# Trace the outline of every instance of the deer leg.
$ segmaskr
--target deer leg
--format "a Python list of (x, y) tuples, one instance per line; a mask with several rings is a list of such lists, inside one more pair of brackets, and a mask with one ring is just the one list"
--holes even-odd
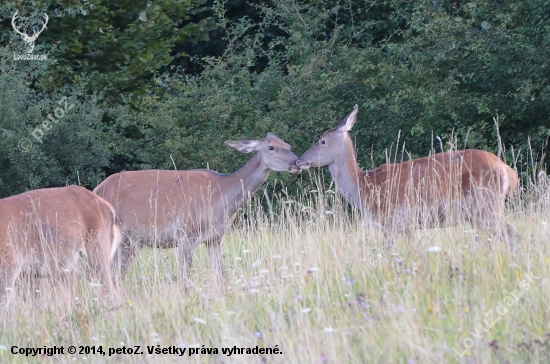
[(505, 222), (504, 224), (505, 224), (506, 233), (507, 233), (509, 239), (513, 239), (515, 240), (519, 239), (520, 236), (516, 229), (509, 224), (510, 223)]
[(510, 238), (516, 236), (513, 229), (506, 223), (504, 211), (506, 196), (501, 193), (501, 175), (494, 170), (489, 172), (479, 181), (471, 181), (469, 188), (465, 191), (466, 202), (466, 206), (468, 210), (468, 216), (470, 221), (474, 227), (483, 229), (489, 232), (496, 238), (504, 242), (508, 242)]
[(367, 226), (373, 230), (373, 232), (377, 233), (382, 236), (383, 247), (386, 248), (390, 247), (394, 240), (395, 236), (394, 232), (389, 229), (389, 226), (392, 226), (392, 224), (388, 224), (388, 220), (384, 218), (377, 218), (375, 219), (371, 219), (367, 222)]
[(49, 305), (49, 301), (50, 283), (48, 277), (41, 277), (39, 275), (28, 277), (31, 282), (31, 291), (29, 296), (34, 298), (38, 307), (41, 309), (47, 309)]
[[(75, 302), (77, 297), (77, 289), (76, 288), (79, 274), (75, 268), (71, 270), (65, 270), (56, 274), (43, 279), (40, 279), (41, 289), (45, 294), (50, 292), (54, 294), (49, 294), (45, 297), (50, 297), (55, 300), (52, 305), (64, 316), (71, 313), (73, 302)], [(45, 284), (47, 285), (48, 292), (46, 292)]]
[(121, 304), (124, 298), (124, 294), (122, 290), (121, 284), (115, 283), (110, 269), (109, 251), (104, 251), (105, 255), (100, 256), (97, 261), (94, 267), (93, 266), (94, 273), (97, 277), (100, 285), (99, 291), (102, 296), (107, 296), (110, 303), (115, 304)]
[(120, 246), (116, 251), (114, 256), (112, 260), (112, 264), (114, 268), (115, 281), (119, 282), (135, 260), (140, 250), (140, 246), (138, 242), (133, 242), (131, 237), (124, 233), (124, 239)]
[(465, 214), (467, 215), (469, 221), (476, 230), (482, 230), (505, 242), (508, 241), (508, 229), (507, 224), (504, 219), (504, 200), (501, 201), (493, 192), (485, 188), (477, 188), (472, 191), (468, 197)]
[(184, 238), (179, 242), (178, 247), (178, 255), (180, 259), (180, 278), (183, 283), (184, 289), (187, 290), (190, 285), (190, 278), (191, 270), (193, 262), (193, 252), (196, 244), (190, 244), (188, 239)]
[(106, 298), (109, 303), (114, 304), (118, 303), (122, 299), (121, 288), (117, 285), (114, 284), (113, 278), (110, 267), (110, 259), (111, 245), (104, 242), (110, 242), (109, 236), (108, 238), (97, 236), (87, 245), (88, 261), (87, 278), (92, 283), (92, 287), (98, 285), (98, 295), (102, 298)]
[(15, 282), (21, 271), (21, 266), (14, 262), (7, 262), (4, 258), (0, 262), (0, 266), (4, 267), (0, 273), (0, 293), (1, 297), (0, 304), (0, 310), (3, 311), (7, 310), (12, 299), (14, 295), (15, 289)]
[(216, 288), (219, 289), (223, 288), (224, 284), (222, 268), (222, 257), (221, 240), (215, 240), (208, 243), (207, 246), (210, 260), (211, 268), (213, 272), (213, 276)]

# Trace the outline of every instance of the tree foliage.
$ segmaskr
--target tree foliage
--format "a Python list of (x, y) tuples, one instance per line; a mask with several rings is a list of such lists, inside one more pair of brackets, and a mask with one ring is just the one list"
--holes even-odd
[[(498, 120), (507, 163), (514, 157), (523, 176), (530, 175), (544, 154), (550, 126), (549, 4), (541, 0), (499, 2), (477, 1), (452, 3), (444, 1), (303, 1), (285, 0), (259, 3), (248, 1), (173, 2), (166, 0), (146, 8), (144, 21), (139, 18), (147, 3), (105, 3), (89, 12), (77, 36), (60, 30), (74, 28), (83, 11), (59, 13), (59, 29), (40, 41), (44, 51), (52, 44), (50, 62), (38, 65), (4, 58), (0, 88), (5, 91), (0, 111), (4, 136), (0, 149), (10, 156), (2, 159), (3, 196), (33, 187), (52, 186), (80, 177), (80, 182), (91, 188), (108, 174), (125, 169), (166, 168), (190, 169), (208, 167), (225, 173), (235, 170), (248, 159), (224, 147), (223, 140), (262, 138), (270, 131), (289, 142), (298, 156), (326, 129), (335, 125), (357, 103), (360, 108), (359, 119), (353, 131), (360, 163), (369, 168), (390, 159), (425, 156), (432, 150), (469, 147), (498, 152), (499, 141), (494, 120)], [(22, 155), (16, 141), (33, 131), (60, 98), (67, 96), (79, 106), (64, 125), (60, 122), (31, 153)], [(278, 179), (293, 192), (303, 188), (308, 178), (273, 173), (271, 180)], [(4, 53), (7, 57), (17, 40), (3, 31)], [(192, 42), (197, 47), (186, 57), (177, 56)], [(80, 53), (71, 49), (71, 44), (82, 44)], [(98, 37), (94, 24), (108, 34)]]
[[(215, 26), (209, 17), (200, 17), (205, 0), (201, 0), (121, 1), (94, 0), (82, 1), (71, 0), (57, 1), (45, 0), (39, 4), (9, 1), (0, 6), (0, 13), (9, 15), (3, 24), (1, 42), (20, 37), (11, 30), (11, 23), (7, 21), (16, 10), (23, 16), (17, 22), (22, 25), (35, 23), (43, 20), (43, 14), (49, 14), (48, 30), (39, 36), (39, 50), (51, 50), (51, 57), (58, 61), (50, 69), (46, 77), (41, 78), (36, 86), (42, 88), (47, 92), (73, 83), (84, 77), (86, 81), (86, 89), (92, 92), (102, 92), (114, 102), (128, 102), (147, 93), (152, 78), (177, 58), (185, 57), (185, 52), (176, 50), (188, 45), (208, 39), (209, 32)], [(200, 15), (195, 23), (189, 19), (194, 16)]]

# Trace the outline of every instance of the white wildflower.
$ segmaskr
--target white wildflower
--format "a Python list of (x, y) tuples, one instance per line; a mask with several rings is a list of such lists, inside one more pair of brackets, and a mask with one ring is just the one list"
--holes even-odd
[(427, 253), (428, 252), (432, 253), (441, 251), (441, 247), (437, 246), (432, 246), (427, 249)]

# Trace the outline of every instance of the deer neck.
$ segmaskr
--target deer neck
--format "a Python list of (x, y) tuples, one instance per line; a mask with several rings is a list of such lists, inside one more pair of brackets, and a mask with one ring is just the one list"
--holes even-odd
[(238, 170), (233, 173), (226, 175), (226, 185), (231, 191), (228, 195), (228, 203), (231, 210), (233, 207), (235, 212), (244, 205), (267, 179), (271, 171), (271, 170), (262, 163), (259, 153), (255, 153), (249, 161)]
[(366, 172), (358, 166), (354, 148), (351, 140), (348, 136), (344, 150), (329, 167), (329, 170), (340, 192), (347, 201), (357, 208), (362, 211), (361, 190), (361, 184), (365, 176)]

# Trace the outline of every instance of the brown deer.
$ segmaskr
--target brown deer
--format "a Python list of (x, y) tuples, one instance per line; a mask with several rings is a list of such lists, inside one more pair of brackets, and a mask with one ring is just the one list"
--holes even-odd
[(234, 173), (224, 174), (205, 169), (181, 171), (175, 170), (156, 170), (126, 171), (112, 175), (95, 188), (94, 192), (114, 205), (124, 236), (124, 241), (121, 247), (118, 262), (120, 273), (124, 273), (130, 265), (139, 250), (145, 246), (164, 248), (178, 247), (181, 267), (181, 275), (187, 288), (189, 271), (191, 269), (194, 249), (201, 243), (206, 243), (215, 280), (218, 285), (222, 283), (221, 258), (221, 240), (231, 225), (238, 211), (267, 179), (271, 171), (291, 171), (297, 156), (291, 152), (291, 147), (270, 132), (263, 140), (228, 141), (224, 143), (242, 153), (256, 152), (246, 164)]
[(92, 282), (101, 286), (102, 295), (108, 295), (112, 299), (116, 299), (117, 293), (111, 277), (110, 261), (122, 239), (121, 231), (115, 223), (115, 210), (108, 202), (84, 188), (76, 185), (67, 187), (38, 189), (0, 200), (0, 293), (2, 297), (2, 307), (8, 306), (13, 295), (17, 278), (23, 275), (38, 279), (47, 278), (54, 283), (65, 279), (73, 285), (80, 259), (84, 262), (83, 268)]
[(326, 131), (319, 140), (296, 161), (296, 168), (306, 170), (312, 167), (329, 166), (329, 170), (340, 192), (344, 198), (365, 215), (371, 217), (386, 235), (391, 227), (398, 230), (420, 224), (426, 227), (436, 227), (443, 223), (454, 226), (462, 216), (476, 227), (492, 229), (497, 232), (500, 238), (506, 239), (511, 229), (504, 220), (504, 204), (507, 196), (511, 196), (518, 184), (517, 173), (493, 154), (485, 151), (472, 149), (444, 152), (422, 158), (394, 164), (384, 164), (373, 170), (363, 170), (358, 166), (352, 140), (349, 133), (356, 121), (359, 106), (355, 105), (353, 111), (342, 120), (337, 127)]

